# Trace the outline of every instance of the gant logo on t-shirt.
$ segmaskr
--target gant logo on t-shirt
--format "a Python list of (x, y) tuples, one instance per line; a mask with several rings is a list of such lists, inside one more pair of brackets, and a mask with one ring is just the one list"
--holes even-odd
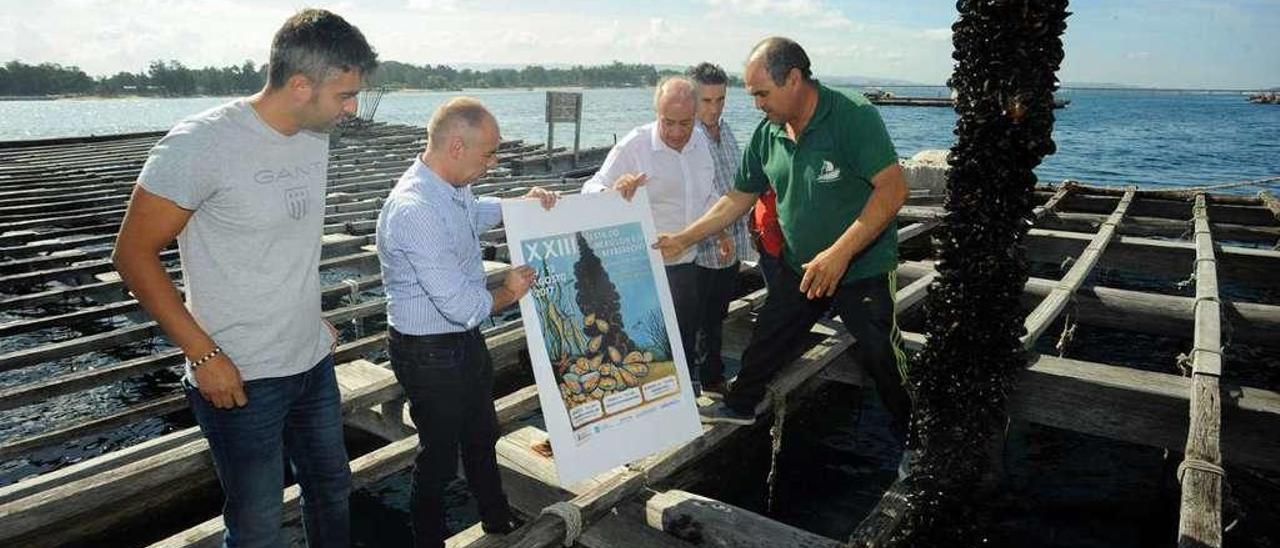
[(840, 179), (840, 169), (835, 166), (832, 162), (828, 161), (823, 162), (822, 170), (815, 181), (821, 183), (833, 182)]
[(323, 162), (314, 162), (310, 164), (299, 165), (292, 167), (283, 167), (277, 170), (273, 169), (260, 170), (254, 173), (254, 181), (260, 184), (272, 184), (278, 182), (291, 182), (298, 179), (321, 173), (324, 167)]

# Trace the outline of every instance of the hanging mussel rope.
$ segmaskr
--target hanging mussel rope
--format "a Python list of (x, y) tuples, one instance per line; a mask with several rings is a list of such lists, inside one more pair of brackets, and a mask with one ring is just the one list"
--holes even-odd
[(1056, 149), (1051, 137), (1056, 73), (1064, 55), (1060, 37), (1066, 27), (1067, 0), (962, 0), (957, 3), (959, 18), (953, 27), (955, 69), (948, 85), (957, 92), (957, 141), (950, 152), (945, 221), (936, 234), (939, 277), (930, 288), (926, 309), (927, 343), (910, 375), (916, 398), (912, 445), (922, 450), (907, 484), (907, 511), (892, 539), (892, 545), (947, 546), (980, 544), (985, 540), (972, 504), (988, 462), (987, 440), (1004, 425), (1006, 400), (1018, 371), (1026, 366), (1019, 338), (1025, 332), (1019, 302), (1028, 274), (1023, 245), (1033, 212), (1034, 168)]

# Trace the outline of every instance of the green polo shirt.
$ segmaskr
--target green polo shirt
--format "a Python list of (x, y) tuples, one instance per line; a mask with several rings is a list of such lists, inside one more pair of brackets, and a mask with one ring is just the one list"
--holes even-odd
[[(803, 272), (802, 266), (834, 243), (860, 215), (872, 192), (871, 177), (899, 160), (877, 109), (860, 95), (850, 95), (818, 84), (819, 96), (815, 113), (796, 142), (789, 138), (784, 127), (765, 119), (757, 126), (747, 147), (735, 181), (736, 190), (759, 194), (772, 185), (777, 195), (778, 215), (785, 242), (783, 257), (785, 263), (798, 272)], [(897, 267), (897, 221), (891, 221), (877, 238), (853, 259), (841, 283), (880, 275)]]

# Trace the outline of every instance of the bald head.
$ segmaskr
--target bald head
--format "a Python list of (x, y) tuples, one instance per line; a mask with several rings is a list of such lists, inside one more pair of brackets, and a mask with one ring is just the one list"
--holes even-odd
[(497, 150), (500, 144), (500, 136), (496, 119), (477, 99), (465, 97), (450, 99), (436, 110), (428, 123), (428, 141), (423, 160), (434, 172), (447, 182), (456, 186), (466, 185), (481, 177), (497, 163)]
[(804, 49), (797, 43), (789, 38), (774, 36), (763, 39), (754, 46), (748, 58), (748, 65), (761, 61), (763, 67), (773, 81), (775, 85), (780, 86), (784, 85), (792, 69), (798, 70), (802, 81), (809, 82), (812, 77), (810, 61)]
[(496, 129), (496, 121), (492, 115), (478, 100), (468, 97), (457, 97), (446, 102), (436, 109), (428, 123), (428, 150), (444, 150), (454, 136), (461, 138), (466, 145), (473, 145), (481, 133), (492, 126)]
[(681, 151), (691, 138), (694, 127), (694, 119), (698, 102), (698, 89), (692, 80), (683, 76), (671, 76), (660, 81), (656, 87), (654, 99), (657, 116), (657, 129), (663, 142), (673, 150)]
[(683, 76), (668, 76), (659, 81), (655, 88), (654, 101), (655, 110), (661, 110), (663, 103), (688, 102), (696, 107), (698, 100), (698, 89), (696, 85), (690, 78)]

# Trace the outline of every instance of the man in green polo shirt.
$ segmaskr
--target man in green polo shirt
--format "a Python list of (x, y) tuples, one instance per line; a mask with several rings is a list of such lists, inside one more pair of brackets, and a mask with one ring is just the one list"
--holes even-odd
[(762, 309), (742, 360), (742, 369), (722, 403), (702, 408), (703, 422), (752, 423), (769, 383), (817, 320), (833, 308), (856, 341), (855, 358), (874, 379), (883, 402), (893, 416), (897, 434), (905, 434), (912, 404), (905, 388), (906, 364), (894, 315), (895, 272), (897, 260), (896, 215), (909, 194), (892, 142), (876, 109), (862, 97), (833, 90), (812, 79), (808, 57), (799, 45), (786, 38), (770, 37), (757, 44), (750, 54), (744, 74), (747, 89), (766, 118), (757, 126), (743, 157), (734, 188), (700, 219), (676, 234), (660, 234), (656, 247), (671, 257), (746, 214), (759, 194), (771, 186), (776, 189), (779, 221), (784, 235), (783, 267)]

